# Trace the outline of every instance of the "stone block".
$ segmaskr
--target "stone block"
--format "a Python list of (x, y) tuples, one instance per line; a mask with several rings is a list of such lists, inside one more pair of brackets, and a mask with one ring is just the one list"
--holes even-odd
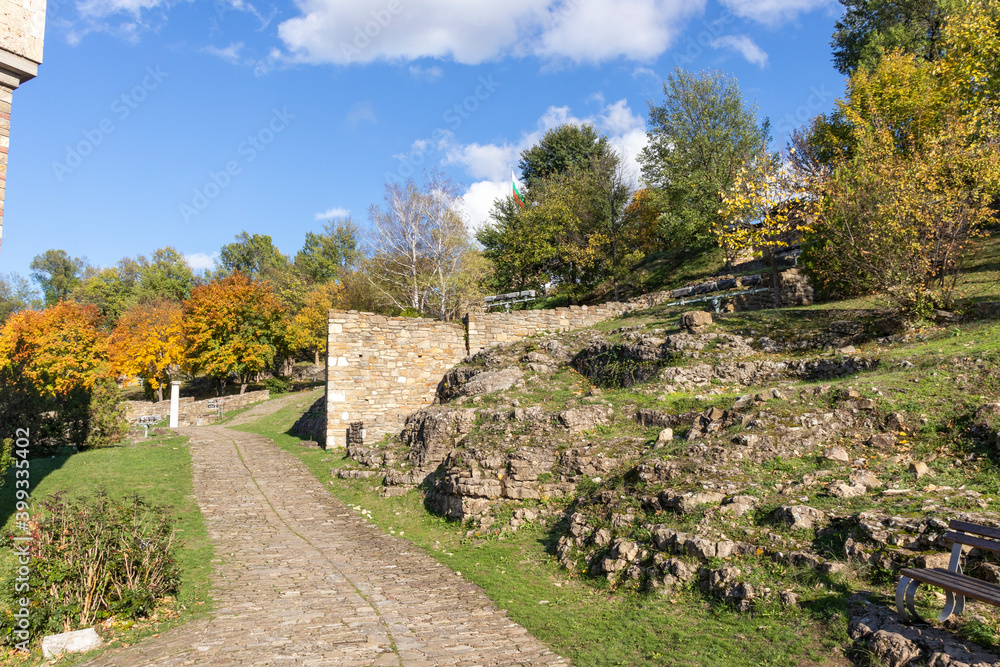
[(44, 637), (41, 645), (43, 657), (47, 659), (52, 659), (63, 653), (80, 653), (92, 650), (101, 646), (102, 642), (99, 636), (93, 628), (81, 630)]

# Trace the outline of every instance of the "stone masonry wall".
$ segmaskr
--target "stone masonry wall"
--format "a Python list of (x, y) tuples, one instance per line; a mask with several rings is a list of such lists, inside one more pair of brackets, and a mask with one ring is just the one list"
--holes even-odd
[[(245, 407), (251, 404), (270, 399), (269, 390), (265, 390), (246, 392), (242, 395), (233, 395), (217, 398), (195, 401), (193, 397), (180, 397), (178, 408), (179, 426), (194, 426), (213, 423), (218, 420), (218, 407), (208, 407), (222, 401), (224, 415), (231, 411)], [(126, 417), (130, 423), (142, 416), (157, 416), (161, 420), (169, 418), (170, 400), (168, 398), (160, 402), (132, 401), (126, 402)], [(169, 395), (169, 386), (166, 391)]]
[(389, 317), (354, 311), (331, 310), (327, 356), (327, 448), (344, 448), (352, 421), (363, 423), (365, 441), (377, 440), (387, 433), (399, 433), (406, 416), (432, 402), (439, 382), (444, 373), (467, 355), (465, 330), (462, 325), (421, 318)]
[(613, 302), (592, 307), (584, 306), (574, 306), (551, 309), (504, 312), (485, 312), (469, 313), (464, 320), (468, 331), (468, 349), (470, 355), (483, 349), (496, 345), (514, 342), (523, 338), (544, 332), (564, 331), (588, 327), (632, 310), (631, 304)]
[[(350, 434), (364, 442), (372, 442), (386, 435), (399, 433), (407, 416), (434, 401), (437, 386), (446, 372), (469, 355), (492, 346), (514, 342), (536, 334), (584, 328), (623, 314), (674, 300), (671, 291), (640, 296), (628, 302), (611, 302), (596, 306), (573, 306), (562, 308), (505, 312), (475, 312), (465, 315), (464, 326), (419, 318), (388, 317), (355, 311), (330, 310), (327, 356), (326, 448), (344, 448)], [(783, 274), (780, 284), (787, 305), (811, 304), (812, 294), (804, 275), (793, 269)], [(733, 298), (739, 310), (772, 306), (768, 292)]]

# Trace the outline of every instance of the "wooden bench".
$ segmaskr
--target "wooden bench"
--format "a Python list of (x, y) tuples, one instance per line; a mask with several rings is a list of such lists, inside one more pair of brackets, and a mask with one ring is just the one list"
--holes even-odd
[(943, 622), (953, 614), (961, 614), (964, 610), (965, 598), (970, 598), (1000, 607), (1000, 587), (962, 574), (961, 558), (963, 545), (990, 551), (1000, 554), (1000, 530), (967, 522), (952, 520), (949, 524), (950, 531), (943, 535), (944, 539), (953, 543), (951, 555), (948, 568), (908, 569), (901, 570), (901, 578), (896, 590), (896, 604), (902, 619), (907, 620), (907, 611), (917, 621), (924, 622), (914, 609), (914, 595), (919, 585), (923, 583), (943, 589), (946, 594), (946, 605), (937, 620)]

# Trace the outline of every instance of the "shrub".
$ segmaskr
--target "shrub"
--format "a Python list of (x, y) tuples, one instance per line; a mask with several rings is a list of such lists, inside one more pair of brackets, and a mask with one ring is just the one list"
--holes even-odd
[(120, 442), (126, 437), (128, 430), (128, 422), (125, 417), (125, 410), (122, 394), (116, 383), (110, 379), (97, 382), (91, 392), (89, 408), (89, 420), (86, 439), (81, 449), (99, 448), (111, 446)]
[(287, 393), (291, 385), (290, 381), (277, 377), (269, 377), (264, 382), (265, 388), (272, 394), (276, 394)]
[[(32, 520), (31, 567), (29, 578), (32, 604), (31, 627), (33, 636), (69, 631), (90, 626), (110, 616), (133, 619), (150, 615), (158, 599), (176, 593), (180, 577), (173, 555), (175, 536), (172, 519), (163, 508), (148, 504), (138, 496), (128, 495), (120, 499), (111, 498), (102, 490), (94, 496), (65, 501), (59, 493), (40, 500), (42, 510)], [(0, 616), (0, 630), (9, 642), (13, 619), (9, 611)], [(13, 596), (11, 586), (5, 593)]]

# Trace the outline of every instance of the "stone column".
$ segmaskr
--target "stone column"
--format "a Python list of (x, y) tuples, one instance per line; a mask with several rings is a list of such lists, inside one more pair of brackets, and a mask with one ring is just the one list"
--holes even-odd
[(42, 61), (46, 0), (0, 0), (0, 240), (2, 240), (3, 210), (10, 131), (11, 108), (14, 89), (37, 75), (37, 70)]
[(169, 428), (177, 428), (179, 420), (179, 401), (180, 381), (171, 381), (170, 413), (169, 422)]

